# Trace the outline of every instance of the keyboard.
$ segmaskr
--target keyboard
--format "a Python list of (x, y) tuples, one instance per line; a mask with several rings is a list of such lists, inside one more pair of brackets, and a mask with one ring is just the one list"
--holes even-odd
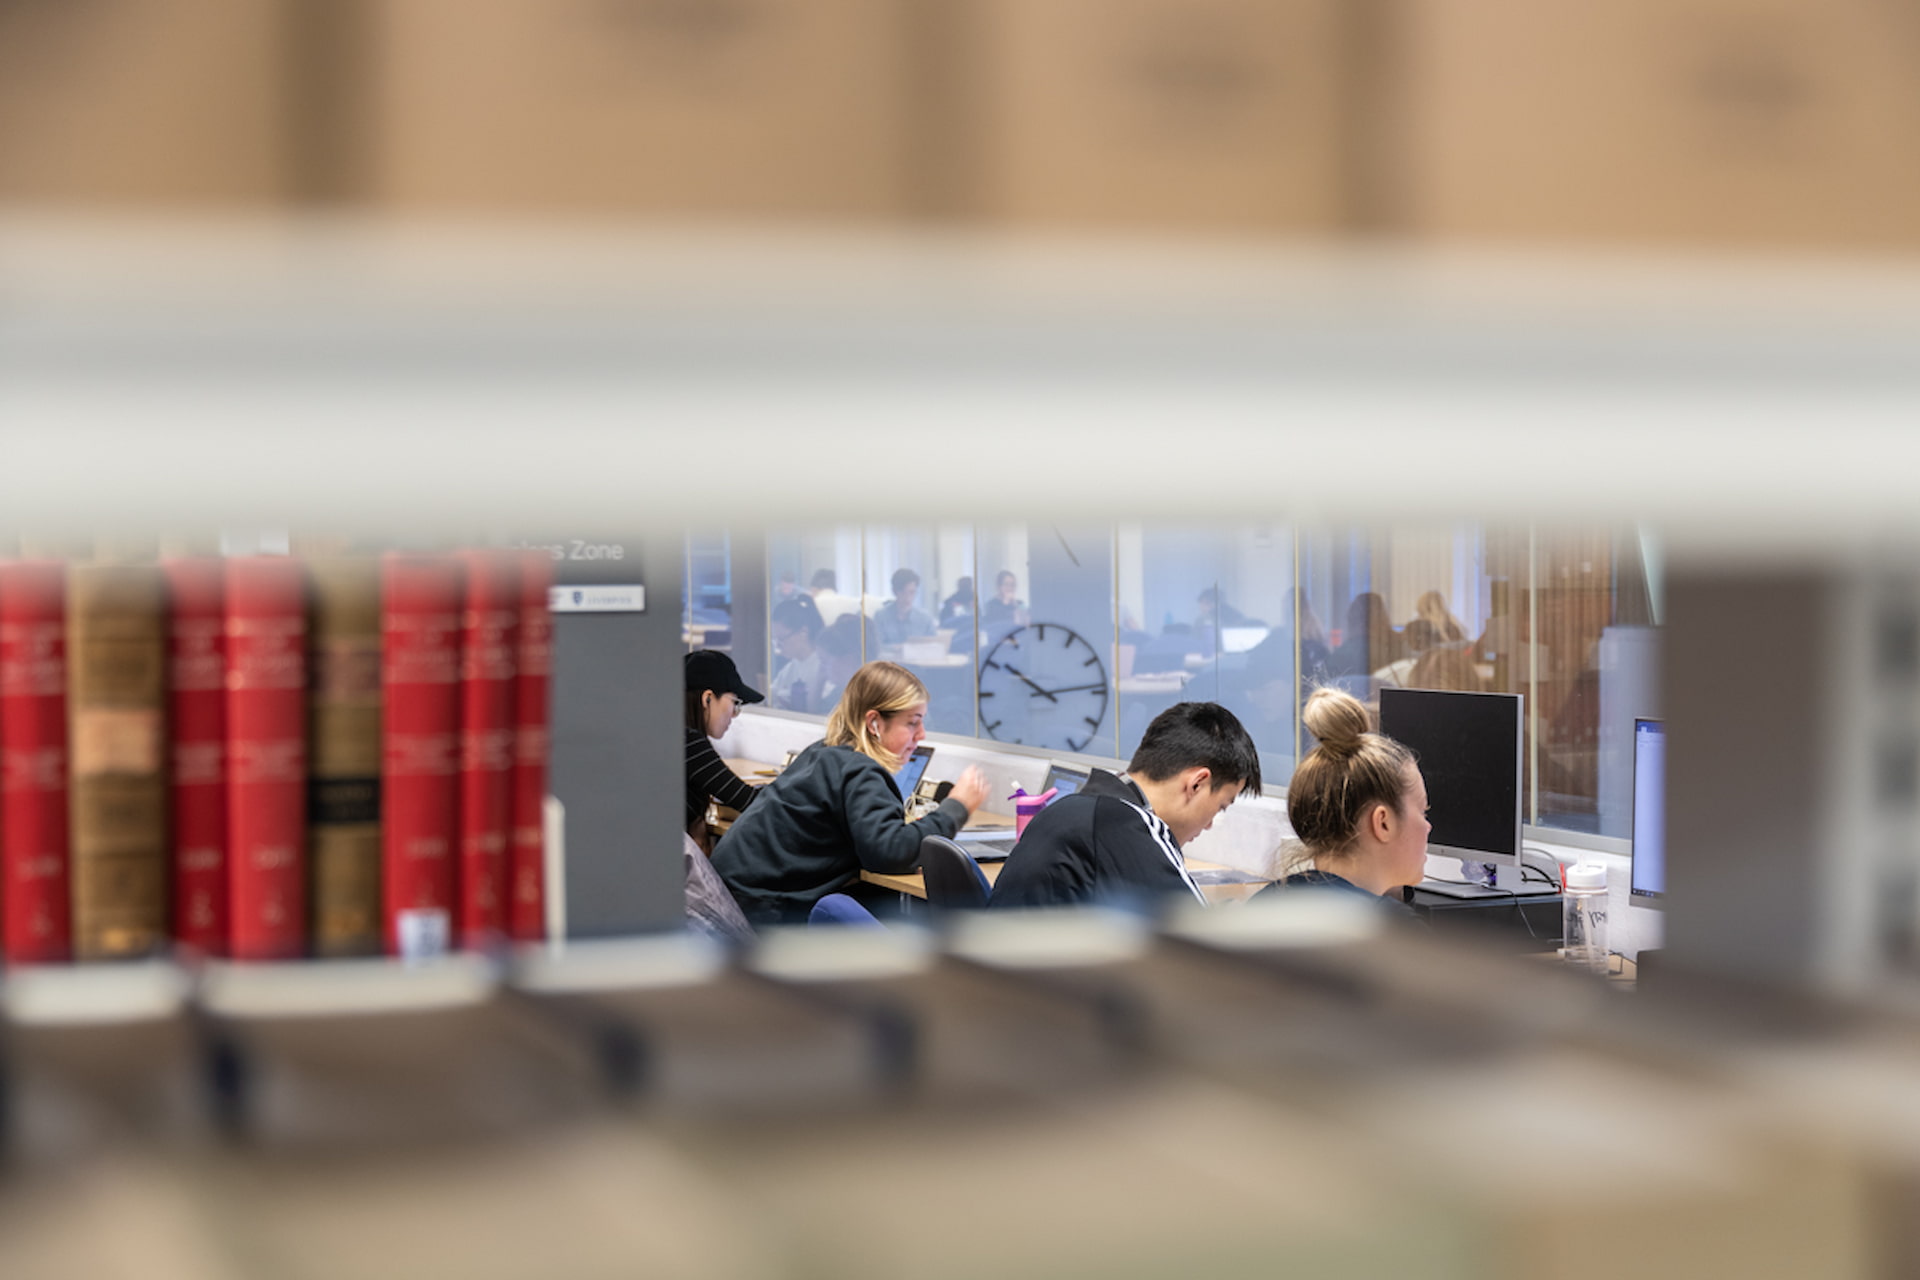
[(1016, 843), (1016, 837), (983, 831), (976, 834), (964, 830), (955, 837), (955, 843), (977, 861), (991, 861), (1004, 860), (1012, 851)]

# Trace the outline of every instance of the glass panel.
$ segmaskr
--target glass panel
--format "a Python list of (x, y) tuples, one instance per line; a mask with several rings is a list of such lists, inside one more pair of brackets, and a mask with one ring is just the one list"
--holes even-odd
[[(1324, 683), (1347, 689), (1377, 712), (1379, 688), (1389, 686), (1528, 693), (1526, 594), (1528, 539), (1525, 531), (1414, 525), (1386, 529), (1315, 532), (1302, 536), (1302, 697)], [(1530, 781), (1523, 767), (1523, 794)]]
[(1180, 700), (1218, 701), (1232, 710), (1247, 728), (1261, 751), (1263, 782), (1284, 785), (1291, 773), (1294, 717), (1293, 550), (1291, 531), (1284, 526), (1262, 524), (1207, 528), (1124, 524), (1118, 531), (1120, 757), (1130, 756), (1153, 717)]
[(705, 648), (727, 651), (732, 647), (733, 587), (730, 560), (729, 535), (724, 531), (693, 531), (687, 535), (685, 571), (683, 581), (683, 639), (689, 651)]
[(975, 631), (973, 602), (974, 540), (969, 526), (870, 528), (865, 535), (865, 585), (861, 608), (866, 620), (866, 657), (901, 663), (917, 675), (929, 689), (928, 730), (967, 735), (975, 723), (974, 694)]
[(769, 706), (824, 716), (833, 706), (845, 681), (863, 661), (858, 589), (862, 552), (860, 534), (856, 526), (803, 530), (783, 530), (769, 533), (767, 559), (770, 663)]
[(1264, 785), (1283, 786), (1289, 781), (1296, 757), (1293, 751), (1296, 647), (1293, 612), (1295, 596), (1293, 530), (1285, 524), (1259, 523), (1236, 527), (1230, 535), (1217, 586), (1218, 642), (1218, 700), (1231, 709), (1247, 728), (1259, 750)]
[(994, 527), (978, 531), (979, 563), (994, 576), (990, 595), (982, 600), (979, 618), (978, 695), (979, 737), (1060, 752), (1110, 756), (1116, 752), (1113, 530), (1108, 526), (1061, 527), (1050, 525)]
[(1658, 717), (1657, 638), (1643, 542), (1634, 530), (1540, 530), (1536, 550), (1539, 655), (1539, 824), (1630, 839), (1632, 804), (1632, 724), (1635, 717)]

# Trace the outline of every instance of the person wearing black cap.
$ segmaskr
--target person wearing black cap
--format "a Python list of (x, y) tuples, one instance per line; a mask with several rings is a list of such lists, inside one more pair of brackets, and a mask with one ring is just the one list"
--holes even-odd
[(729, 656), (715, 650), (700, 650), (685, 655), (686, 830), (705, 850), (708, 846), (705, 816), (710, 800), (744, 812), (759, 793), (730, 770), (711, 743), (726, 733), (742, 705), (764, 701), (763, 695), (745, 684)]

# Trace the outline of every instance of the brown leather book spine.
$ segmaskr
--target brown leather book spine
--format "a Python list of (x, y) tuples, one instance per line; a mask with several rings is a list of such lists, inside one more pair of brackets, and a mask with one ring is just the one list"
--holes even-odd
[(309, 561), (312, 608), (311, 644), (309, 827), (313, 948), (319, 956), (376, 955), (382, 950), (382, 852), (380, 815), (382, 642), (378, 561), (370, 558), (323, 558)]
[(73, 950), (77, 959), (108, 959), (149, 954), (166, 946), (169, 840), (165, 718), (167, 648), (164, 576), (156, 565), (76, 565), (70, 573), (68, 605)]

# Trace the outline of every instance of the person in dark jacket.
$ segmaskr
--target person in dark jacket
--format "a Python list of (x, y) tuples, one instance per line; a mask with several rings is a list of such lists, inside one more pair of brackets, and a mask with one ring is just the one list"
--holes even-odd
[(725, 735), (743, 704), (763, 702), (763, 695), (745, 684), (728, 654), (702, 649), (685, 655), (685, 721), (686, 831), (704, 851), (710, 844), (705, 816), (710, 800), (744, 812), (757, 796), (756, 789), (731, 772), (710, 741)]
[(856, 887), (862, 870), (903, 875), (918, 870), (920, 841), (925, 835), (953, 836), (987, 797), (987, 778), (979, 768), (969, 766), (934, 812), (912, 824), (905, 821), (905, 800), (892, 777), (924, 737), (927, 690), (911, 672), (892, 662), (870, 662), (855, 672), (828, 721), (825, 739), (806, 748), (772, 781), (714, 848), (713, 865), (751, 922), (804, 922), (817, 900), (835, 892), (865, 893)]
[(1427, 793), (1413, 752), (1401, 743), (1371, 731), (1367, 708), (1347, 692), (1324, 687), (1311, 695), (1302, 711), (1302, 722), (1318, 743), (1300, 762), (1288, 789), (1288, 816), (1301, 848), (1290, 864), (1294, 872), (1263, 895), (1301, 887), (1361, 893), (1405, 913), (1406, 907), (1387, 894), (1423, 880), (1428, 836)]
[(1216, 816), (1243, 794), (1257, 794), (1261, 785), (1257, 748), (1233, 713), (1215, 703), (1185, 702), (1163, 711), (1150, 723), (1123, 776), (1095, 770), (1079, 792), (1059, 799), (1032, 819), (1010, 855), (990, 895), (990, 908), (1040, 907), (1185, 895), (1205, 901), (1187, 871), (1182, 847), (1211, 826)]

